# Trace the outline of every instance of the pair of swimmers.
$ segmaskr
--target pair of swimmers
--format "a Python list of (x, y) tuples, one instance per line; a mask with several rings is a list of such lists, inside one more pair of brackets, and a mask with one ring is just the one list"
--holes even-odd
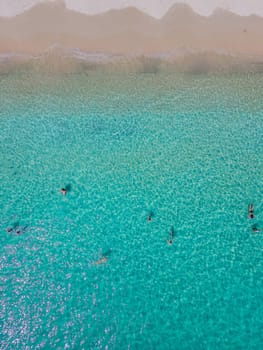
[(14, 227), (8, 227), (7, 230), (8, 233), (16, 233), (18, 235), (24, 233), (27, 229), (28, 227), (27, 226), (21, 227), (23, 226), (14, 225)]
[[(172, 226), (169, 232), (169, 236), (167, 240), (167, 244), (170, 245), (174, 244), (173, 243), (175, 232), (174, 233), (174, 229)], [(147, 217), (147, 221), (150, 222), (151, 222), (153, 218), (153, 214), (154, 213), (150, 212)]]
[(15, 232), (16, 234), (20, 234), (21, 232), (21, 230), (19, 229), (16, 230), (16, 229), (9, 227), (8, 229), (7, 227), (7, 232), (10, 233)]

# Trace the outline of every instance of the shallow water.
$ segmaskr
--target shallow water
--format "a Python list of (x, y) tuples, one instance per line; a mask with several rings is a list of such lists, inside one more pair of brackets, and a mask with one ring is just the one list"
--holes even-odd
[[(263, 341), (263, 287), (263, 234), (253, 234), (251, 228), (254, 223), (263, 228), (262, 178), (263, 174), (263, 102), (263, 75), (243, 75), (110, 74), (94, 73), (87, 75), (42, 75), (16, 74), (3, 76), (0, 82), (0, 183), (1, 208), (0, 303), (0, 349), (255, 349), (259, 349)], [(248, 203), (254, 203), (256, 217), (253, 221), (247, 218)], [(166, 244), (172, 226), (175, 232), (173, 245)], [(60, 188), (67, 186), (69, 190), (66, 196), (61, 195)], [(146, 221), (152, 211), (153, 221)]]

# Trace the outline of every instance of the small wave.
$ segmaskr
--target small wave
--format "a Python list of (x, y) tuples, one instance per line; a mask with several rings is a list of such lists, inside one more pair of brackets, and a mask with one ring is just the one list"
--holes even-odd
[(263, 72), (263, 58), (260, 56), (234, 55), (223, 50), (212, 51), (188, 49), (182, 48), (168, 52), (163, 52), (146, 55), (141, 53), (137, 53), (126, 55), (120, 55), (108, 53), (83, 51), (77, 48), (65, 48), (59, 45), (53, 45), (43, 53), (36, 55), (29, 55), (21, 53), (5, 53), (0, 55), (0, 74), (3, 74), (22, 71), (30, 72), (75, 73), (86, 73), (92, 71), (101, 70), (113, 72), (116, 71), (124, 72), (156, 74), (163, 71), (175, 71), (189, 73), (206, 73), (215, 72), (219, 73), (224, 72)]

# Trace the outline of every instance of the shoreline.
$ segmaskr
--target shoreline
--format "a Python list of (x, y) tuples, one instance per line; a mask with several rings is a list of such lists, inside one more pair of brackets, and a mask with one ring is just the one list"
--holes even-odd
[(212, 72), (216, 73), (227, 72), (263, 72), (263, 55), (238, 54), (224, 50), (208, 50), (204, 49), (200, 50), (180, 48), (180, 49), (157, 53), (149, 54), (138, 52), (127, 54), (115, 54), (107, 52), (83, 51), (77, 48), (65, 48), (59, 45), (53, 45), (47, 50), (39, 54), (31, 54), (20, 52), (10, 52), (0, 53), (0, 74), (19, 71), (70, 73), (87, 72), (98, 70), (123, 71), (145, 73), (157, 73), (163, 71), (175, 71), (191, 73), (207, 73)]

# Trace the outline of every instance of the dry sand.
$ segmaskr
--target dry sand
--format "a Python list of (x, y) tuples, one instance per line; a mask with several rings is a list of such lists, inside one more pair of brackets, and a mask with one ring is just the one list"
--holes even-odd
[(52, 3), (44, 3), (36, 6), (20, 15), (10, 18), (0, 18), (0, 52), (20, 52), (39, 53), (44, 51), (54, 44), (58, 44), (68, 48), (79, 48), (86, 51), (110, 52), (126, 54), (131, 53), (149, 54), (172, 51), (179, 48), (203, 49), (208, 50), (223, 50), (237, 54), (263, 55), (263, 18), (255, 16), (242, 17), (226, 11), (218, 10), (213, 15), (206, 17), (197, 14), (187, 5), (176, 5), (170, 9), (166, 15), (160, 20), (151, 17), (134, 8), (129, 8), (122, 10), (113, 10), (103, 14), (90, 16), (69, 10), (64, 6), (63, 1)]
[[(181, 67), (187, 67), (193, 70), (203, 70), (219, 65), (223, 67), (237, 65), (242, 66), (252, 62), (257, 69), (262, 70), (263, 54), (263, 18), (256, 16), (242, 17), (227, 11), (218, 10), (208, 17), (198, 15), (187, 5), (174, 5), (163, 18), (157, 20), (134, 8), (128, 8), (120, 10), (113, 10), (103, 14), (91, 16), (75, 12), (66, 8), (62, 1), (50, 3), (42, 3), (15, 17), (9, 18), (0, 18), (0, 53), (22, 53), (34, 55), (39, 55), (38, 62), (42, 63), (47, 62), (57, 69), (65, 64), (69, 70), (75, 69), (76, 61), (75, 55), (65, 57), (64, 53), (66, 49), (78, 48), (85, 52), (107, 53), (126, 57), (112, 62), (112, 56), (108, 56), (108, 60), (114, 65), (118, 61), (118, 65), (122, 66), (129, 65), (131, 61), (143, 69), (154, 71), (160, 69), (163, 61), (170, 65), (172, 61)], [(81, 60), (82, 67), (88, 63)]]

